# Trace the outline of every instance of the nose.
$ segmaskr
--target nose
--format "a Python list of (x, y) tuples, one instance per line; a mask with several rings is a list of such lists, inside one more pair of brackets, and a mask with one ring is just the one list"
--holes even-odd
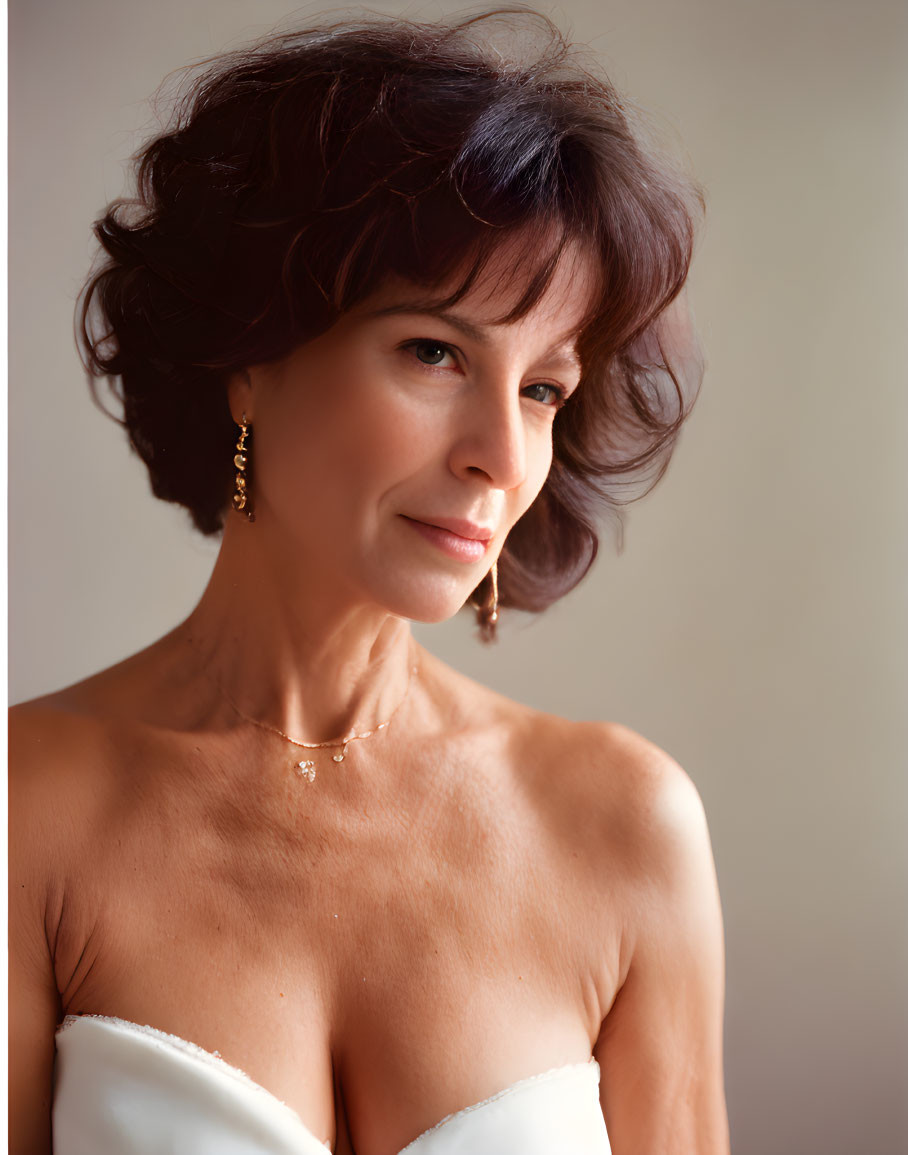
[(522, 485), (527, 477), (527, 431), (518, 390), (514, 384), (486, 382), (485, 386), (470, 391), (464, 399), (458, 434), (450, 456), (450, 467), (457, 476), (468, 477), (478, 471), (486, 475), (494, 487), (507, 491)]

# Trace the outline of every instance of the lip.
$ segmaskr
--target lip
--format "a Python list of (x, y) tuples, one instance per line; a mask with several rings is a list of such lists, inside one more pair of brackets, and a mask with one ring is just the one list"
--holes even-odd
[(494, 529), (481, 526), (468, 520), (456, 518), (435, 517), (431, 519), (418, 519), (403, 515), (412, 521), (416, 521), (421, 524), (446, 530), (462, 538), (487, 543), (494, 536)]
[[(480, 560), (487, 551), (492, 536), (491, 531), (472, 523), (457, 519), (436, 519), (445, 521), (445, 525), (423, 521), (401, 514), (404, 521), (410, 524), (417, 533), (448, 556), (458, 561), (470, 563)], [(472, 536), (447, 528), (451, 525), (456, 525), (463, 529), (468, 529)]]

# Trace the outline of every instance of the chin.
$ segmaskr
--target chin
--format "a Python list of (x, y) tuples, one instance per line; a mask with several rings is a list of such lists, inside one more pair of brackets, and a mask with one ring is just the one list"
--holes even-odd
[(472, 591), (482, 578), (482, 573), (468, 589), (462, 581), (438, 582), (433, 589), (428, 587), (421, 582), (421, 588), (408, 588), (401, 583), (392, 591), (385, 591), (385, 596), (379, 599), (391, 613), (411, 621), (427, 624), (436, 624), (450, 620), (463, 608)]
[(450, 620), (456, 616), (464, 607), (465, 603), (462, 603), (455, 607), (448, 607), (446, 611), (429, 614), (420, 613), (420, 614), (411, 613), (406, 615), (408, 620), (425, 624), (439, 624)]

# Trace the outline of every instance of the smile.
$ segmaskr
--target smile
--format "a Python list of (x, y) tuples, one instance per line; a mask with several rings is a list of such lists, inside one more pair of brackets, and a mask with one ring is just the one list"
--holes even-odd
[(400, 516), (420, 535), (447, 555), (457, 560), (468, 562), (476, 561), (483, 557), (489, 545), (489, 540), (481, 540), (462, 536), (449, 530), (402, 515)]

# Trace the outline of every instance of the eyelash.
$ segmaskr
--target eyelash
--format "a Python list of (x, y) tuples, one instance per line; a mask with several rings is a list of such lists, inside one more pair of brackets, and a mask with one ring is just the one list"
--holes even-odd
[[(405, 342), (400, 348), (404, 350), (411, 350), (415, 358), (415, 349), (420, 346), (431, 346), (443, 350), (456, 359), (455, 350), (449, 344), (435, 339), (421, 338)], [(568, 392), (563, 386), (550, 382), (537, 382), (527, 388), (542, 387), (550, 389), (554, 392), (555, 398), (554, 404), (544, 406), (549, 408), (560, 409), (568, 399)], [(436, 367), (427, 362), (420, 361), (416, 357), (420, 364), (430, 369)]]

